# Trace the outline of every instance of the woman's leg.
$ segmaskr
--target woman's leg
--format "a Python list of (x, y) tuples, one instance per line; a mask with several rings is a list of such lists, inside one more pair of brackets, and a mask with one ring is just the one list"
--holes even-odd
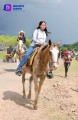
[(67, 77), (68, 67), (68, 63), (64, 63), (65, 71), (65, 77)]
[(27, 51), (25, 55), (18, 66), (16, 70), (17, 73), (20, 69), (26, 62), (33, 51), (34, 48), (31, 46), (30, 46)]

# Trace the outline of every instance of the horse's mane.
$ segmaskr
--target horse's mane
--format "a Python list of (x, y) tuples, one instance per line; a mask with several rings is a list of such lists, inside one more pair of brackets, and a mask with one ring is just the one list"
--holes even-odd
[(49, 50), (50, 48), (48, 44), (47, 44), (43, 46), (40, 51), (39, 54), (40, 61), (43, 61), (41, 62), (46, 64), (48, 62), (49, 58)]
[(51, 40), (49, 40), (48, 43), (47, 43), (42, 47), (42, 51), (46, 49), (49, 44), (51, 47)]
[(42, 51), (46, 49), (48, 45), (49, 44), (45, 45), (42, 47)]

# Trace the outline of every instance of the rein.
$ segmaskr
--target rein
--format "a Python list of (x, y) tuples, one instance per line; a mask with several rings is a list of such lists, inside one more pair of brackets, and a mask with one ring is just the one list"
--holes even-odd
[[(47, 71), (46, 71), (45, 70), (45, 64), (44, 64), (40, 61), (41, 66), (42, 64), (43, 69), (44, 70), (40, 72), (39, 75), (40, 76), (43, 71), (44, 73), (46, 72), (46, 76), (47, 76)], [(48, 71), (52, 70), (51, 69), (49, 65), (49, 69)], [(51, 62), (54, 63), (58, 63), (58, 61), (56, 62)], [(49, 64), (50, 60), (48, 63)], [(44, 76), (45, 76), (45, 75), (44, 74)]]
[(58, 61), (56, 62), (51, 62), (54, 63), (58, 63)]

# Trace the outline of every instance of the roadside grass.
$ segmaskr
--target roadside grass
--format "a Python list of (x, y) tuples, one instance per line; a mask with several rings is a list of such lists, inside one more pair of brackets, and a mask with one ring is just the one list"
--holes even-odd
[(2, 60), (6, 54), (6, 51), (0, 51), (0, 60)]
[[(13, 48), (17, 45), (18, 41), (17, 40), (17, 36), (12, 36), (6, 35), (8, 36), (4, 35), (0, 35), (0, 45), (7, 47), (12, 46)], [(31, 38), (27, 38), (26, 41), (25, 45), (28, 47), (29, 47), (32, 39)]]
[(78, 60), (77, 60), (74, 58), (71, 64), (70, 68), (71, 72), (75, 72), (78, 71)]
[[(77, 60), (74, 58), (71, 63), (70, 68), (69, 66), (69, 71), (71, 71), (71, 73), (76, 72), (78, 71), (78, 60)], [(60, 64), (62, 65), (58, 67), (56, 71), (55, 69), (53, 72), (55, 74), (59, 74), (63, 76), (64, 76), (65, 73), (64, 68), (64, 64)]]

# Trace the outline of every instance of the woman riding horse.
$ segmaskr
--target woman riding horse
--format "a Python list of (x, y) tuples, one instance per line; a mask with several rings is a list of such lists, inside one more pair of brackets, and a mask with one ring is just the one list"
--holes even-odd
[(21, 70), (20, 70), (22, 67), (26, 62), (30, 56), (34, 49), (37, 45), (40, 46), (44, 45), (46, 40), (46, 35), (47, 37), (49, 32), (47, 30), (46, 26), (46, 22), (45, 21), (41, 21), (40, 20), (39, 25), (36, 30), (35, 30), (33, 34), (33, 38), (32, 42), (25, 55), (18, 66), (16, 70), (16, 73), (19, 77), (21, 74)]

